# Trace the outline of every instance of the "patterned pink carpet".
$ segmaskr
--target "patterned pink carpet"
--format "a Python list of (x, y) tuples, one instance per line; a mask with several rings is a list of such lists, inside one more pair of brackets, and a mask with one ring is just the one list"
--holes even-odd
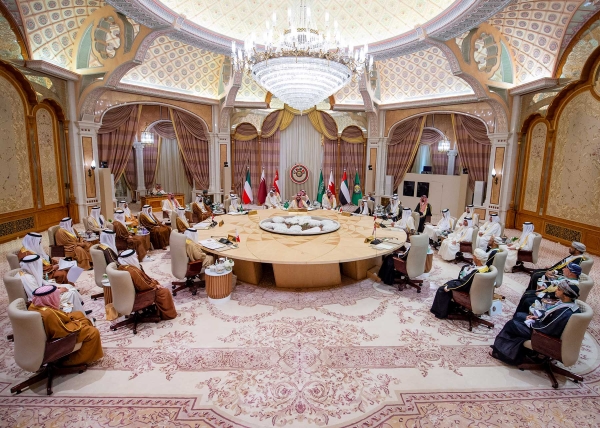
[[(507, 297), (502, 315), (492, 318), (496, 328), (475, 327), (471, 333), (462, 321), (439, 321), (429, 311), (436, 287), (456, 276), (460, 268), (437, 259), (420, 295), (410, 288), (401, 292), (368, 279), (356, 282), (345, 278), (342, 287), (309, 291), (276, 289), (269, 271), (261, 287), (239, 283), (228, 303), (213, 306), (202, 290), (195, 296), (183, 291), (174, 298), (179, 315), (175, 320), (153, 324), (142, 324), (136, 337), (128, 328), (112, 332), (104, 318), (103, 300), (89, 301), (90, 294), (97, 292), (91, 272), (85, 272), (77, 284), (94, 314), (101, 332), (105, 357), (83, 374), (56, 378), (53, 397), (46, 397), (44, 383), (11, 397), (10, 386), (29, 376), (14, 363), (12, 344), (1, 338), (0, 359), (0, 426), (121, 427), (155, 426), (182, 427), (281, 427), (398, 427), (492, 426), (577, 427), (600, 426), (600, 323), (597, 315), (591, 323), (579, 360), (571, 369), (586, 378), (580, 385), (559, 377), (559, 390), (552, 389), (544, 373), (522, 372), (490, 358), (488, 352), (495, 336), (513, 312), (528, 279), (526, 274), (505, 274), (501, 293)], [(164, 285), (171, 282), (169, 251), (154, 251), (155, 262), (144, 263), (145, 270)], [(540, 267), (549, 265), (567, 255), (566, 247), (543, 240)], [(0, 334), (4, 337), (12, 331), (6, 312), (7, 297), (4, 287), (0, 291)], [(0, 275), (8, 270), (4, 255), (21, 244), (14, 242), (0, 246)], [(595, 312), (600, 311), (600, 288), (594, 288), (588, 300)], [(600, 278), (597, 259), (592, 274), (596, 283)]]

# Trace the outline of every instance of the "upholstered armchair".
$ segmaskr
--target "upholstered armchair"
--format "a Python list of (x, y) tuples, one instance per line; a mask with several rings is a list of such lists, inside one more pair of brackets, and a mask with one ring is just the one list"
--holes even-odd
[(471, 242), (460, 242), (460, 247), (459, 251), (456, 255), (454, 263), (463, 262), (472, 263), (472, 258), (468, 258), (464, 257), (464, 253), (468, 253), (473, 254), (474, 249), (476, 245), (479, 231), (479, 227), (473, 225), (472, 230)]
[(9, 265), (10, 269), (20, 269), (20, 264), (18, 259), (17, 252), (9, 252), (6, 254), (6, 258)]
[(192, 295), (196, 295), (198, 286), (204, 286), (204, 280), (194, 281), (203, 273), (202, 260), (191, 262), (187, 256), (186, 247), (186, 236), (177, 232), (177, 230), (172, 230), (170, 238), (171, 266), (171, 271), (174, 277), (182, 281), (172, 281), (173, 289), (172, 293), (175, 297), (177, 292), (189, 287)]
[[(121, 327), (129, 324), (133, 324), (133, 333), (137, 335), (137, 327), (140, 322), (154, 322), (158, 323), (160, 319), (155, 303), (156, 293), (154, 289), (142, 292), (136, 292), (130, 273), (126, 271), (118, 270), (115, 263), (111, 263), (106, 267), (106, 271), (111, 287), (113, 301), (113, 305), (118, 313), (122, 315), (129, 315), (129, 317), (123, 321), (114, 323), (109, 328), (114, 331)], [(145, 309), (152, 311), (154, 315), (146, 315), (142, 316), (139, 312)]]
[(565, 369), (554, 364), (554, 360), (561, 362), (564, 366), (568, 367), (573, 365), (578, 361), (581, 348), (585, 333), (593, 317), (593, 310), (588, 304), (580, 300), (576, 300), (581, 312), (572, 314), (567, 323), (560, 338), (553, 337), (534, 330), (530, 340), (524, 342), (523, 346), (528, 349), (535, 351), (542, 357), (542, 361), (538, 363), (523, 363), (517, 367), (521, 370), (544, 370), (550, 379), (554, 389), (558, 388), (558, 383), (554, 374), (556, 373), (572, 379), (576, 383), (583, 380), (583, 377), (576, 375)]
[[(97, 243), (90, 248), (90, 253), (94, 267), (93, 271), (96, 285), (103, 290), (103, 283), (102, 285), (103, 276), (106, 272), (106, 260), (103, 251), (99, 247)], [(105, 297), (103, 292), (90, 296), (94, 301), (98, 298)]]
[(398, 284), (398, 290), (404, 289), (404, 285), (408, 285), (416, 289), (419, 294), (421, 291), (421, 285), (423, 281), (414, 278), (423, 274), (424, 272), (429, 240), (428, 235), (423, 234), (419, 235), (413, 235), (410, 242), (411, 244), (406, 260), (395, 257), (393, 258), (394, 266), (397, 277), (394, 282)]
[(64, 246), (58, 245), (56, 244), (55, 235), (60, 227), (59, 225), (55, 225), (48, 229), (49, 243), (50, 253), (50, 257), (65, 257), (65, 251)]
[(539, 233), (533, 232), (534, 237), (532, 249), (531, 251), (518, 250), (517, 257), (517, 261), (515, 266), (513, 267), (512, 272), (523, 271), (531, 274), (535, 269), (525, 267), (524, 264), (525, 262), (529, 262), (535, 265), (538, 261), (539, 250), (541, 245), (542, 237)]
[(589, 275), (593, 266), (594, 262), (594, 259), (590, 258), (586, 259), (588, 260), (583, 260), (580, 264), (580, 265), (582, 269), (582, 273)]
[[(21, 269), (20, 268), (13, 269), (5, 273), (3, 280), (7, 293), (8, 297), (8, 302), (10, 303), (20, 298), (27, 302), (28, 300), (23, 284), (20, 277), (19, 273)], [(11, 341), (15, 338), (13, 334), (7, 335), (7, 340)]]
[(489, 311), (492, 306), (495, 284), (498, 272), (498, 269), (492, 265), (489, 272), (483, 273), (477, 273), (473, 279), (469, 292), (464, 292), (457, 290), (452, 290), (452, 298), (460, 307), (460, 313), (450, 313), (448, 318), (458, 320), (467, 320), (469, 323), (469, 331), (472, 331), (472, 327), (473, 323), (479, 323), (485, 325), (491, 329), (495, 325), (491, 322), (480, 318), (481, 315)]
[(14, 353), (15, 363), (24, 370), (35, 373), (31, 378), (11, 388), (11, 393), (19, 393), (25, 388), (46, 379), (47, 395), (52, 395), (52, 379), (58, 375), (77, 373), (82, 373), (87, 370), (87, 364), (67, 367), (61, 367), (61, 361), (65, 357), (81, 348), (81, 343), (77, 343), (77, 331), (59, 339), (49, 340), (46, 335), (41, 315), (34, 311), (28, 311), (24, 299), (18, 298), (10, 303), (8, 307), (8, 314), (14, 333)]
[(171, 211), (170, 217), (171, 229), (174, 230), (178, 230), (176, 220), (178, 216), (176, 212), (174, 210), (172, 213)]
[(577, 299), (585, 303), (589, 294), (594, 285), (594, 282), (591, 276), (581, 273), (579, 280), (580, 297)]

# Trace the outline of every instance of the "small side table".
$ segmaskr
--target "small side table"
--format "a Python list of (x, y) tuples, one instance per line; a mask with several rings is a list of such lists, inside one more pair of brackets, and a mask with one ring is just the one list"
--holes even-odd
[(205, 287), (208, 298), (213, 303), (220, 303), (229, 301), (231, 297), (232, 287), (232, 271), (225, 271), (221, 273), (214, 272), (211, 270), (205, 270), (204, 274), (205, 276)]
[(118, 318), (118, 314), (113, 306), (112, 289), (108, 279), (103, 279), (102, 283), (104, 295), (105, 307), (105, 312), (106, 320), (111, 321)]

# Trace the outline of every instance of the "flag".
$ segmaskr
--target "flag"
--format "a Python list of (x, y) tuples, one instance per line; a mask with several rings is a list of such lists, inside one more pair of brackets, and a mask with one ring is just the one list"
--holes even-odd
[(240, 237), (238, 233), (238, 229), (236, 227), (235, 232), (235, 238), (236, 242), (241, 242), (241, 241)]
[(325, 192), (324, 181), (322, 170), (321, 169), (319, 181), (317, 194), (317, 198), (316, 198), (319, 203), (322, 203), (322, 199)]
[(246, 177), (243, 190), (243, 195), (242, 197), (243, 203), (248, 204), (252, 202), (253, 202), (253, 194), (251, 186), (251, 185), (250, 171), (248, 167)]
[(335, 194), (335, 185), (334, 180), (333, 173), (331, 170), (330, 175), (330, 176), (327, 188), (329, 190), (333, 193), (331, 194)]
[(345, 169), (343, 175), (342, 180), (342, 184), (341, 182), (339, 197), (341, 206), (342, 205), (346, 205), (350, 203), (351, 201), (350, 195), (348, 187), (347, 174)]
[(278, 170), (276, 169), (273, 185), (274, 188), (276, 189), (277, 193), (281, 195), (281, 193), (278, 186), (279, 177), (278, 176)]
[(356, 172), (354, 181), (354, 185), (352, 197), (352, 204), (358, 206), (359, 202), (362, 198), (362, 193), (360, 179), (358, 173), (359, 172)]
[(267, 191), (265, 178), (265, 174), (264, 167), (262, 170), (259, 187), (258, 196), (258, 201), (260, 205), (264, 204), (264, 203), (266, 199)]

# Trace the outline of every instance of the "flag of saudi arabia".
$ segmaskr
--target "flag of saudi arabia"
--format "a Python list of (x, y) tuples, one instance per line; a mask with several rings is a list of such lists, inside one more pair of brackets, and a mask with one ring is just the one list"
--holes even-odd
[(360, 179), (358, 173), (359, 172), (356, 172), (354, 182), (354, 186), (352, 198), (352, 204), (358, 206), (359, 202), (362, 198), (362, 193)]
[(317, 201), (320, 203), (322, 203), (322, 199), (325, 192), (324, 180), (322, 171), (321, 169), (318, 187), (317, 196)]
[(251, 182), (250, 171), (248, 167), (244, 186), (242, 200), (243, 198), (243, 203), (248, 204), (252, 202), (253, 200), (253, 194), (251, 186)]
[(343, 175), (342, 179), (342, 183), (340, 187), (340, 195), (339, 193), (340, 201), (340, 205), (346, 205), (350, 203), (351, 203), (350, 192), (349, 194), (347, 175), (345, 169)]

